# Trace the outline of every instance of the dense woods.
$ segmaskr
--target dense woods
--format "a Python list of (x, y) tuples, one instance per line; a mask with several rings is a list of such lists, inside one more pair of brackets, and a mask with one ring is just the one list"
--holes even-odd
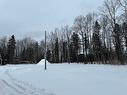
[[(122, 64), (122, 65), (126, 64), (127, 60), (127, 1), (125, 0), (105, 0), (102, 5), (103, 6), (99, 7), (98, 13), (89, 13), (85, 15), (81, 15), (75, 18), (72, 26), (67, 25), (60, 28), (56, 28), (53, 32), (48, 32), (47, 43), (47, 60), (53, 63), (61, 63), (66, 62), (70, 63), (74, 62), (88, 64), (86, 63), (96, 64), (94, 63), (103, 64)], [(3, 61), (4, 64), (9, 63), (15, 63), (13, 64), (20, 63), (36, 63), (42, 59), (44, 58), (45, 50), (45, 42), (43, 39), (40, 43), (36, 41), (31, 38), (25, 38), (21, 40), (15, 40), (15, 36), (13, 34), (12, 37), (8, 39), (7, 37), (1, 38), (0, 41), (0, 53), (2, 57)]]

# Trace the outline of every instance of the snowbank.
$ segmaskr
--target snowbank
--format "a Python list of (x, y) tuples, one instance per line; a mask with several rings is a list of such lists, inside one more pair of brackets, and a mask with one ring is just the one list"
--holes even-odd
[[(45, 59), (43, 59), (38, 63), (36, 64), (38, 65), (44, 65), (45, 63)], [(46, 59), (46, 64), (51, 64), (47, 61)]]

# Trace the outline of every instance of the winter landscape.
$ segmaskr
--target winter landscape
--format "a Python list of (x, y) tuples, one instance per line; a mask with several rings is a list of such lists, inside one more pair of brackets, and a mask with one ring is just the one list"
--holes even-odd
[(103, 95), (126, 95), (127, 91), (126, 89), (127, 87), (127, 66), (120, 66), (102, 65), (92, 65), (74, 64), (70, 64), (66, 63), (62, 64), (47, 64), (48, 68), (48, 70), (44, 71), (44, 63), (42, 62), (36, 65), (9, 65), (0, 67), (0, 95)]
[(127, 0), (61, 0), (7, 0), (0, 0), (0, 63), (0, 95), (127, 95), (127, 32)]

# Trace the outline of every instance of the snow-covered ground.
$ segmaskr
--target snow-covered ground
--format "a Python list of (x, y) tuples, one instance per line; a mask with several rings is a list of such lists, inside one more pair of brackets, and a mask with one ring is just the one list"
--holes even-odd
[(48, 64), (48, 68), (45, 72), (44, 67), (44, 65), (13, 65), (1, 66), (0, 69), (0, 95), (127, 95), (127, 66), (121, 66), (101, 65), (92, 65), (74, 64)]

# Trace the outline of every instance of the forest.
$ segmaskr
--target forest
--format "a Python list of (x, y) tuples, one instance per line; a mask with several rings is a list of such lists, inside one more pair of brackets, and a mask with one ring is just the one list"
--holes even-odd
[[(108, 64), (121, 65), (125, 65), (127, 62), (127, 0), (104, 0), (103, 5), (98, 7), (98, 12), (95, 12), (89, 13), (85, 15), (80, 15), (74, 18), (73, 25), (66, 25), (62, 27), (54, 29), (53, 31), (47, 31), (47, 41), (46, 58), (49, 62), (54, 63), (67, 63), (65, 62), (72, 63), (94, 64)], [(23, 38), (25, 39), (16, 40), (14, 35), (13, 34), (10, 38), (6, 37), (0, 38), (0, 52), (2, 59), (2, 64), (34, 64), (38, 62), (45, 57), (45, 40), (43, 40), (39, 42), (29, 37)]]

